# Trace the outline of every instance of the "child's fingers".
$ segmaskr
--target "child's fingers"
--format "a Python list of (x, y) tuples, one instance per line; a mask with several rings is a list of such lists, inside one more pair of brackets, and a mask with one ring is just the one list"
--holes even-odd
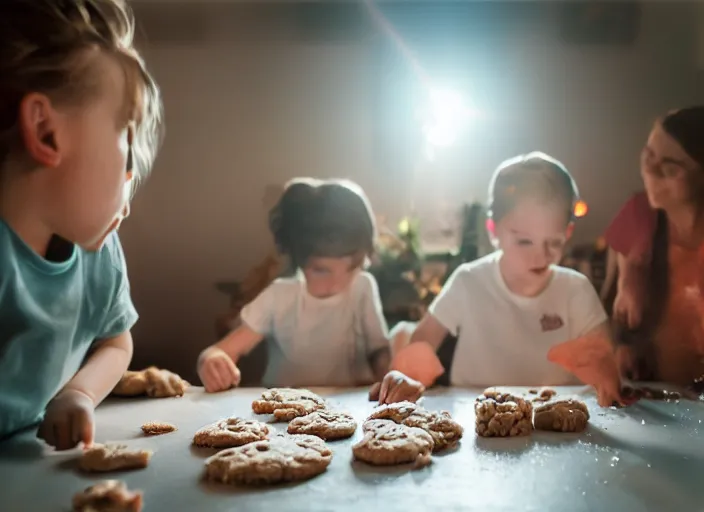
[(42, 421), (38, 429), (37, 434), (36, 434), (38, 439), (45, 440), (46, 442), (46, 437), (47, 423), (46, 421)]
[(75, 412), (72, 416), (72, 442), (74, 446), (81, 442), (87, 447), (89, 447), (93, 444), (94, 434), (94, 427), (91, 415), (87, 410), (82, 409)]
[(212, 383), (214, 390), (219, 391), (227, 388), (227, 383), (227, 371), (220, 360), (217, 359), (212, 361), (210, 365), (210, 371)]
[(226, 358), (222, 358), (221, 361), (225, 368), (225, 375), (227, 375), (228, 384), (227, 388), (238, 385), (241, 377), (240, 373), (237, 367), (233, 361), (228, 357)]
[(71, 423), (69, 418), (63, 418), (62, 420), (58, 421), (54, 424), (55, 441), (55, 449), (61, 451), (73, 448), (71, 441)]
[(369, 391), (369, 400), (372, 401), (378, 401), (380, 397), (381, 382), (375, 382), (371, 387)]
[(227, 390), (234, 386), (237, 379), (237, 369), (232, 361), (228, 358), (219, 358), (218, 363), (219, 375), (221, 380), (222, 390)]
[(387, 373), (389, 374), (385, 375), (381, 383), (379, 393), (379, 403), (382, 404), (386, 403), (387, 396), (389, 392), (389, 388), (394, 381), (394, 377), (391, 373)]
[(217, 371), (211, 363), (207, 363), (203, 368), (204, 385), (207, 392), (211, 393), (217, 391), (218, 391), (218, 378)]
[(407, 382), (403, 381), (399, 382), (397, 381), (394, 387), (390, 389), (386, 398), (386, 403), (395, 403), (407, 400), (412, 401), (413, 390), (408, 384)]

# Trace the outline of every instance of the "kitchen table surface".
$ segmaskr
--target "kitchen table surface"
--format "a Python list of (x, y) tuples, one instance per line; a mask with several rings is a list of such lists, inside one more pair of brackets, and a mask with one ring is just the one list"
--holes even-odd
[[(352, 460), (351, 445), (362, 436), (360, 427), (352, 439), (328, 443), (334, 452), (332, 463), (324, 474), (302, 483), (250, 488), (208, 483), (202, 480), (204, 459), (216, 451), (191, 446), (194, 431), (204, 425), (230, 415), (255, 418), (250, 403), (261, 394), (262, 389), (239, 389), (211, 395), (195, 386), (182, 398), (154, 399), (109, 399), (96, 410), (96, 442), (114, 441), (155, 451), (148, 468), (115, 474), (87, 475), (77, 472), (76, 460), (81, 451), (53, 452), (35, 439), (35, 432), (28, 431), (0, 444), (0, 512), (70, 511), (72, 494), (103, 478), (122, 478), (130, 488), (144, 490), (145, 511), (277, 511), (468, 510), (602, 511), (681, 511), (704, 510), (704, 403), (691, 401), (667, 402), (643, 401), (627, 409), (600, 409), (593, 394), (585, 388), (556, 388), (561, 396), (576, 396), (585, 401), (592, 413), (589, 428), (580, 434), (536, 432), (525, 438), (485, 439), (475, 436), (473, 403), (478, 390), (436, 389), (423, 398), (423, 405), (430, 410), (448, 410), (466, 429), (459, 449), (433, 457), (433, 464), (417, 471), (405, 466), (390, 468), (372, 467)], [(360, 425), (375, 405), (368, 401), (366, 388), (315, 390), (355, 416)], [(150, 420), (176, 423), (178, 431), (157, 437), (143, 437), (139, 426)], [(285, 431), (286, 424), (274, 424), (276, 431)]]

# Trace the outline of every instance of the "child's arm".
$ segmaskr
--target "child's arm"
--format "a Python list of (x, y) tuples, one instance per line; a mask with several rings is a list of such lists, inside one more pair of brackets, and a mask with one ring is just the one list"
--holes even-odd
[(71, 449), (81, 441), (88, 446), (93, 442), (94, 432), (94, 409), (109, 393), (115, 386), (128, 368), (133, 353), (133, 343), (130, 331), (139, 318), (131, 299), (130, 288), (123, 251), (117, 234), (113, 231), (106, 238), (100, 253), (104, 261), (103, 284), (112, 283), (112, 293), (108, 298), (110, 305), (95, 336), (96, 340), (88, 353), (80, 370), (68, 381), (47, 406), (44, 420), (40, 426), (38, 436), (59, 450)]
[(115, 386), (127, 369), (134, 349), (130, 331), (98, 342), (83, 366), (78, 372), (51, 401), (47, 407), (45, 417), (37, 435), (58, 450), (70, 449), (82, 441), (87, 447), (92, 444), (94, 437), (94, 408), (99, 405)]
[(242, 309), (240, 316), (242, 323), (220, 341), (202, 351), (197, 362), (197, 370), (206, 392), (212, 392), (223, 391), (239, 384), (241, 376), (236, 364), (241, 357), (249, 352), (261, 342), (271, 330), (273, 312), (276, 306), (276, 291), (277, 283), (274, 282)]
[(384, 315), (377, 284), (372, 275), (365, 272), (359, 278), (364, 280), (364, 291), (361, 306), (362, 325), (367, 349), (367, 358), (376, 381), (381, 381), (390, 368), (391, 356), (388, 327)]
[(604, 322), (578, 338), (554, 346), (548, 353), (548, 360), (555, 363), (559, 364), (572, 373), (584, 383), (593, 386), (597, 393), (598, 403), (603, 407), (609, 407), (616, 403), (624, 404), (621, 389), (621, 383), (615, 355), (613, 341), (608, 323)]
[(239, 359), (249, 352), (261, 342), (264, 336), (254, 331), (244, 323), (215, 344), (205, 349), (199, 356), (197, 367), (199, 376), (207, 392), (216, 392), (228, 389), (239, 384), (241, 377), (240, 372), (236, 365)]
[[(430, 307), (430, 312), (425, 315), (412, 334), (409, 343), (427, 343), (430, 348), (430, 357), (424, 357), (421, 350), (406, 354), (400, 346), (392, 364), (392, 368), (397, 368), (396, 363), (403, 367), (403, 371), (393, 371), (386, 375), (380, 386), (379, 400), (384, 404), (406, 399), (415, 399), (422, 394), (425, 388), (424, 384), (421, 380), (428, 376), (437, 375), (436, 368), (443, 368), (435, 353), (449, 333), (456, 335), (463, 315), (466, 310), (466, 283), (463, 275), (465, 271), (461, 266), (453, 274), (445, 285), (442, 291)], [(429, 379), (425, 384), (432, 384)], [(399, 358), (403, 359), (403, 365)]]
[(411, 336), (410, 343), (425, 342), (429, 344), (436, 351), (438, 350), (442, 343), (449, 333), (449, 330), (431, 313), (427, 313), (422, 319)]
[(606, 313), (593, 286), (584, 276), (579, 276), (570, 285), (569, 305), (567, 323), (572, 339), (555, 346), (547, 354), (549, 360), (562, 366), (586, 384), (592, 385), (596, 389), (600, 405), (609, 407), (614, 402), (621, 402), (621, 384), (614, 351), (614, 345)]

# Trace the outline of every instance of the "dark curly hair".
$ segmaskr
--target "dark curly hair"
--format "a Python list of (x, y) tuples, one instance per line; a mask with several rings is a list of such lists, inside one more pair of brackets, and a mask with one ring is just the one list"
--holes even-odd
[(341, 180), (328, 180), (324, 181), (307, 178), (297, 178), (288, 183), (282, 196), (269, 213), (269, 226), (279, 251), (289, 257), (293, 266), (299, 268), (304, 267), (310, 257), (333, 257), (360, 256), (360, 263), (373, 253), (376, 230), (373, 213), (367, 197), (359, 186), (349, 181)]

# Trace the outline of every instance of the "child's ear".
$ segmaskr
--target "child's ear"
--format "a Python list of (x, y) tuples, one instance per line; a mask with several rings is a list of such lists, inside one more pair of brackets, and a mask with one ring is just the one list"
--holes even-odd
[(62, 160), (57, 139), (57, 114), (48, 97), (42, 94), (32, 93), (24, 97), (20, 104), (18, 119), (20, 131), (26, 150), (32, 159), (42, 166), (53, 168), (58, 166)]
[(575, 225), (574, 222), (570, 222), (567, 227), (566, 232), (566, 239), (568, 242), (571, 238), (574, 232)]
[(491, 243), (494, 248), (498, 248), (498, 241), (496, 235), (496, 227), (495, 223), (492, 218), (487, 219), (485, 224), (489, 237)]
[(495, 224), (493, 220), (494, 219), (488, 218), (485, 224), (487, 230), (491, 238), (495, 237)]

